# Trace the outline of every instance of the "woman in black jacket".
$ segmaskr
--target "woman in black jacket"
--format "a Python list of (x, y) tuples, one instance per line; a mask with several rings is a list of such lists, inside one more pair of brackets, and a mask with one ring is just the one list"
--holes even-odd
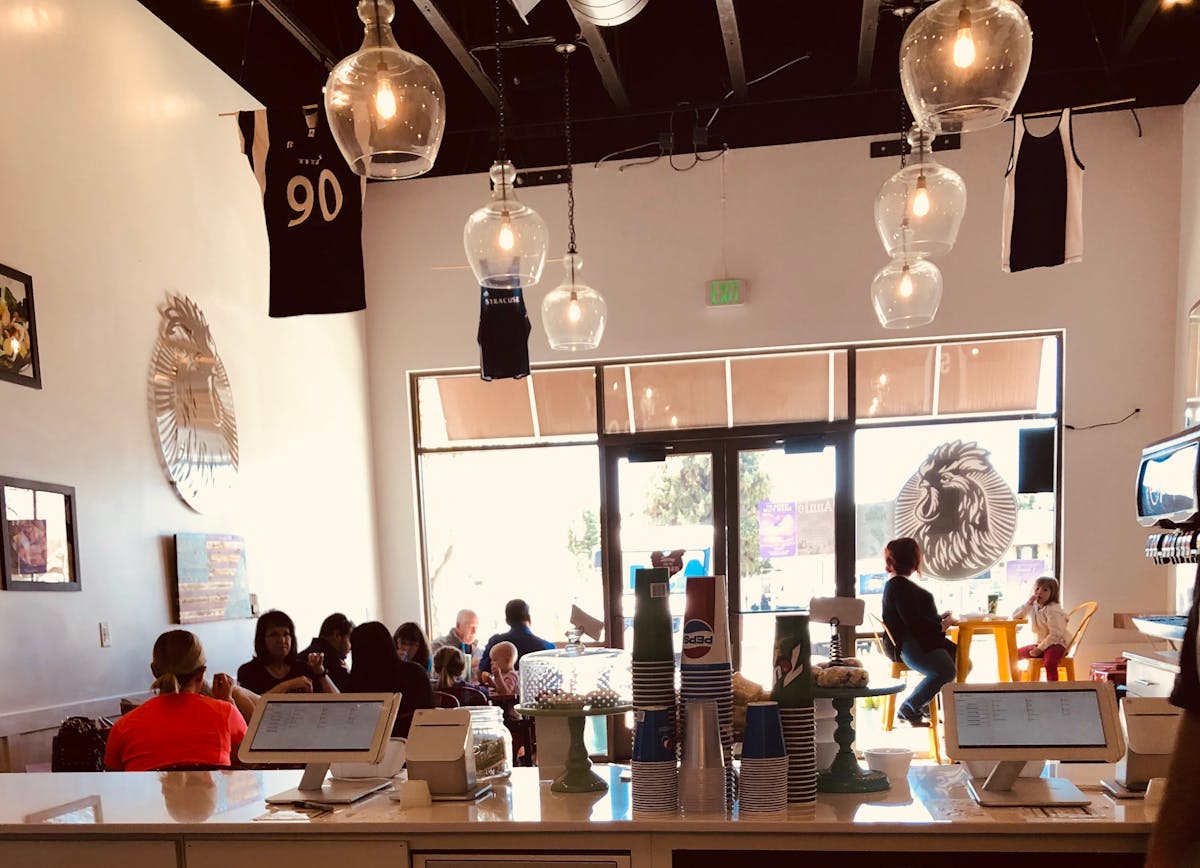
[(939, 614), (932, 595), (908, 578), (915, 572), (920, 573), (921, 555), (917, 542), (910, 537), (889, 541), (884, 553), (886, 569), (890, 576), (884, 588), (882, 604), (883, 620), (894, 642), (899, 656), (908, 667), (925, 676), (898, 708), (898, 715), (912, 726), (928, 726), (928, 704), (944, 685), (956, 678), (956, 645), (944, 636), (946, 629), (953, 621), (949, 613)]
[(381, 622), (373, 621), (356, 626), (351, 633), (352, 665), (348, 681), (348, 692), (389, 693), (400, 692), (402, 697), (392, 736), (407, 737), (415, 709), (435, 707), (434, 694), (425, 670), (417, 665), (400, 659), (390, 631)]

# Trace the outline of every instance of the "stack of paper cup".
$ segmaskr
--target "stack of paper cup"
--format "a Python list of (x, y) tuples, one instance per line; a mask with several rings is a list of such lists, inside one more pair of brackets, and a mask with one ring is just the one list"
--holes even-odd
[(725, 763), (720, 737), (717, 704), (710, 700), (692, 700), (685, 703), (686, 737), (678, 780), (680, 808), (686, 813), (723, 814), (726, 809)]
[(667, 707), (671, 727), (676, 727), (676, 689), (674, 655), (669, 604), (669, 577), (666, 569), (642, 569), (635, 572), (635, 610), (633, 628), (632, 679), (632, 693), (634, 708)]
[(755, 702), (748, 705), (744, 737), (739, 788), (739, 806), (741, 812), (777, 812), (786, 810), (788, 798), (788, 774), (789, 758), (785, 743), (779, 706), (774, 702)]
[[(726, 804), (731, 807), (736, 797), (736, 774), (732, 761), (732, 674), (727, 613), (727, 590), (724, 576), (693, 576), (688, 578), (683, 633), (683, 646), (680, 670), (680, 696), (686, 712), (688, 700), (712, 700), (716, 706), (726, 778)], [(692, 730), (685, 721), (684, 736), (686, 740)]]
[(789, 759), (787, 797), (790, 803), (812, 802), (816, 800), (817, 777), (815, 742), (816, 727), (810, 654), (809, 618), (802, 614), (777, 615), (774, 657), (774, 684), (770, 698), (779, 703), (785, 743)]
[(631, 767), (633, 810), (641, 812), (674, 812), (678, 805), (678, 785), (675, 736), (674, 705), (643, 708), (635, 711), (635, 727)]

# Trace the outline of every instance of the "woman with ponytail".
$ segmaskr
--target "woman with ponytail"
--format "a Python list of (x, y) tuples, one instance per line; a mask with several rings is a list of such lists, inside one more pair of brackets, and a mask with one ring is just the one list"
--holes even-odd
[(207, 661), (198, 636), (186, 630), (172, 630), (160, 635), (154, 645), (151, 664), (156, 696), (120, 718), (111, 730), (106, 747), (105, 764), (109, 770), (145, 771), (182, 766), (228, 767), (246, 732), (246, 723), (232, 701), (233, 682), (227, 674), (215, 675), (210, 697), (204, 682)]

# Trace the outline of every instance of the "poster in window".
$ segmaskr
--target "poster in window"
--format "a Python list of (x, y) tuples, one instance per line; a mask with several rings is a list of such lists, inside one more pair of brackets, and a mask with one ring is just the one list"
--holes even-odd
[(757, 503), (759, 530), (759, 557), (765, 559), (781, 557), (794, 557), (797, 553), (796, 503), (768, 501), (764, 500)]

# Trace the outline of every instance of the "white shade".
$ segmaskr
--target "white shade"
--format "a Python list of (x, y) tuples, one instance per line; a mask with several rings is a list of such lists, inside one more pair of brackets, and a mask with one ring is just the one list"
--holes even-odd
[(876, 274), (872, 283), (871, 293), (873, 305), (880, 322), (885, 328), (902, 329), (917, 327), (931, 323), (936, 315), (942, 295), (942, 277), (939, 269), (928, 260), (920, 259), (894, 259)]
[(432, 68), (422, 59), (399, 48), (393, 36), (390, 24), (395, 12), (392, 0), (359, 0), (358, 13), (366, 28), (361, 48), (334, 66), (325, 86), (325, 107), (331, 131), (347, 163), (359, 175), (384, 180), (409, 178), (428, 172), (433, 166), (445, 128), (445, 100), (441, 83)]
[(1025, 12), (1012, 0), (940, 0), (920, 13), (905, 32), (900, 49), (900, 74), (904, 93), (918, 126), (935, 133), (969, 132), (998, 125), (1010, 116), (1025, 81), (1032, 54), (1032, 30)]
[(570, 351), (591, 350), (598, 346), (603, 335), (607, 314), (607, 304), (599, 292), (578, 280), (578, 273), (582, 266), (582, 258), (576, 253), (568, 253), (564, 256), (565, 280), (548, 293), (542, 303), (542, 319), (551, 349)]
[(875, 206), (876, 227), (889, 258), (907, 255), (916, 258), (939, 256), (949, 252), (955, 243), (966, 205), (966, 187), (960, 175), (935, 161), (931, 153), (929, 135), (915, 126), (908, 136), (913, 155), (911, 162), (886, 181), (879, 191)]
[(541, 276), (548, 244), (548, 232), (545, 222), (537, 212), (517, 199), (514, 186), (517, 171), (510, 161), (494, 163), (490, 171), (492, 186), (491, 201), (471, 214), (464, 227), (463, 240), (468, 262), (480, 286), (492, 288), (528, 287), (537, 283)]

